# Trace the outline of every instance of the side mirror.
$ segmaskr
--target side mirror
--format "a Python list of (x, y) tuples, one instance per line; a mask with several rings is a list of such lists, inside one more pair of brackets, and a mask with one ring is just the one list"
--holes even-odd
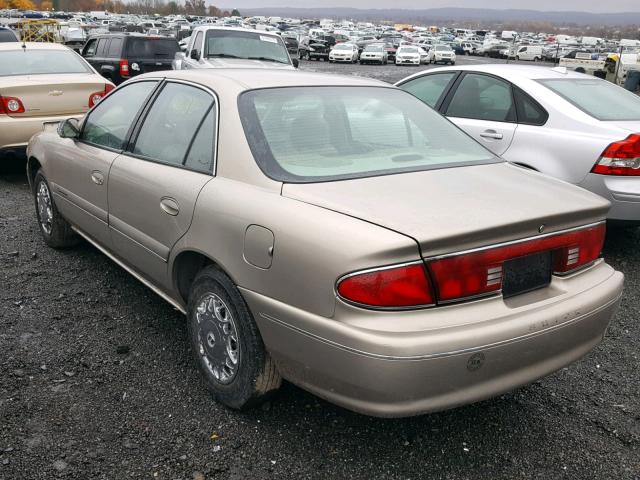
[(59, 124), (58, 129), (58, 133), (61, 138), (68, 138), (75, 139), (79, 137), (80, 130), (79, 121), (75, 118), (68, 118)]
[(192, 49), (190, 53), (190, 58), (195, 60), (199, 60), (199, 53), (196, 49)]
[(295, 58), (293, 58), (292, 61), (293, 66), (296, 68), (300, 67), (299, 66), (299, 59)]

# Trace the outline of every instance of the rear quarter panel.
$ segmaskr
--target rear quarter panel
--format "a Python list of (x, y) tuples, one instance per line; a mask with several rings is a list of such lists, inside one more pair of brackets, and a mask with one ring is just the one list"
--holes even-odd
[[(206, 185), (199, 196), (191, 228), (173, 249), (170, 260), (171, 267), (178, 254), (187, 249), (205, 254), (223, 268), (237, 285), (315, 314), (327, 317), (333, 316), (336, 302), (334, 286), (337, 279), (348, 272), (377, 266), (420, 259), (417, 244), (408, 237), (343, 214), (283, 197), (278, 193), (220, 177), (216, 177)], [(271, 268), (263, 269), (250, 265), (243, 255), (245, 232), (250, 225), (259, 225), (272, 231), (274, 236), (274, 248)]]

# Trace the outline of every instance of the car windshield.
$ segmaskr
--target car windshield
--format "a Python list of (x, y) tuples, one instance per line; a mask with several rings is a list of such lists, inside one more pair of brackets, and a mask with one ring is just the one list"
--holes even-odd
[(256, 161), (267, 176), (279, 181), (301, 183), (345, 179), (500, 161), (487, 150), (433, 110), (410, 94), (397, 89), (384, 87), (296, 87), (254, 90), (243, 93), (239, 101), (240, 114), (245, 133)]
[(219, 57), (263, 60), (286, 64), (290, 63), (289, 57), (285, 46), (280, 37), (249, 32), (239, 31), (217, 30), (209, 30), (206, 35), (206, 46), (205, 55), (209, 58)]
[(436, 52), (437, 51), (451, 51), (451, 49), (449, 46), (443, 45), (439, 45), (435, 47)]
[(128, 48), (129, 56), (143, 58), (173, 58), (175, 54), (180, 51), (177, 41), (172, 38), (151, 37), (147, 38), (130, 38)]
[(415, 47), (401, 47), (400, 52), (401, 53), (418, 53), (418, 49)]
[(339, 45), (335, 45), (334, 49), (339, 50), (352, 50), (353, 48), (351, 45), (347, 44), (337, 44)]
[(538, 81), (589, 115), (601, 121), (640, 121), (640, 97), (628, 91), (609, 82), (599, 79), (587, 79), (571, 78), (567, 79), (544, 79)]
[(0, 76), (34, 75), (43, 74), (91, 73), (91, 71), (84, 61), (79, 55), (72, 51), (43, 49), (27, 49), (21, 50), (0, 51)]

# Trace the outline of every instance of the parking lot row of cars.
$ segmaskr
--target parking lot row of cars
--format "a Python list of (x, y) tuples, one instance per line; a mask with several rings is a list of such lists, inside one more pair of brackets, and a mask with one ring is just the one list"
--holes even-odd
[(84, 238), (187, 316), (191, 349), (208, 388), (219, 402), (234, 408), (252, 407), (278, 388), (283, 378), (347, 408), (378, 416), (407, 416), (477, 401), (530, 382), (582, 357), (602, 339), (622, 293), (623, 276), (600, 259), (607, 220), (640, 222), (640, 97), (603, 80), (558, 68), (511, 65), (451, 66), (420, 72), (393, 85), (355, 77), (298, 72), (281, 36), (268, 32), (205, 26), (195, 28), (183, 52), (164, 37), (109, 33), (90, 39), (80, 55), (61, 45), (9, 42), (0, 46), (0, 149), (26, 148), (28, 180), (33, 193), (40, 234), (51, 248), (69, 248)]

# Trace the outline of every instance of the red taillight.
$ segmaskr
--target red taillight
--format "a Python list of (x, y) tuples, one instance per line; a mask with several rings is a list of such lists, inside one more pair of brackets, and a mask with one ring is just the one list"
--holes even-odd
[(111, 91), (115, 88), (110, 84), (105, 84), (104, 90), (90, 94), (90, 95), (88, 104), (90, 109), (91, 108), (96, 105), (99, 101)]
[(125, 77), (129, 76), (129, 67), (128, 60), (124, 59), (121, 59), (119, 63), (119, 69), (121, 77)]
[(350, 275), (339, 281), (337, 288), (339, 295), (346, 300), (357, 304), (379, 308), (401, 308), (426, 306), (435, 304), (429, 279), (422, 263), (373, 270)]
[(598, 161), (591, 170), (593, 173), (605, 175), (630, 176), (640, 176), (640, 134), (631, 134), (624, 140), (610, 144), (605, 150)]
[(0, 96), (0, 114), (6, 114), (10, 115), (13, 114), (24, 113), (25, 109), (23, 104), (21, 100), (15, 97), (6, 97)]
[(600, 256), (605, 236), (605, 224), (601, 223), (578, 229), (551, 235), (432, 259), (422, 263), (394, 266), (354, 273), (338, 281), (337, 290), (340, 297), (355, 304), (377, 308), (414, 308), (448, 303), (498, 293), (503, 289), (504, 264), (509, 260), (541, 252), (551, 252), (553, 261), (553, 274), (565, 275), (592, 263)]
[(590, 227), (541, 238), (454, 255), (432, 260), (427, 264), (432, 276), (438, 302), (449, 302), (499, 292), (502, 288), (504, 262), (511, 259), (545, 251), (551, 251), (553, 255), (554, 274), (565, 274), (582, 267), (596, 260), (599, 256), (604, 242), (605, 224), (599, 224)]

